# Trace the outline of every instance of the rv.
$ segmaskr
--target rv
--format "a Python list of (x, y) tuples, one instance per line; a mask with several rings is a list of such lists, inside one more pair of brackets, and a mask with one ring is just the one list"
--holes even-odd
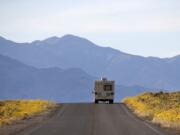
[(93, 90), (94, 96), (94, 101), (96, 104), (100, 102), (98, 101), (106, 101), (110, 103), (108, 104), (113, 104), (114, 98), (114, 89), (115, 81), (111, 80), (107, 80), (107, 78), (101, 78), (101, 80), (96, 80), (94, 86), (94, 92)]

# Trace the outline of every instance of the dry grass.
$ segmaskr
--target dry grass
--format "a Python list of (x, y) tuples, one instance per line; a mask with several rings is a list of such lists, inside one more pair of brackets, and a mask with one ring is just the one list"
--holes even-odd
[(49, 101), (43, 100), (6, 100), (4, 101), (0, 101), (0, 126), (1, 126), (5, 124), (11, 124), (13, 121), (21, 119), (24, 119), (39, 113), (47, 110), (55, 106), (55, 103)]
[(156, 123), (158, 123), (165, 127), (167, 127), (180, 128), (180, 92), (176, 92), (168, 93), (158, 92), (160, 93), (144, 93), (140, 95), (132, 97), (128, 97), (123, 100), (123, 102), (129, 106), (137, 115), (148, 118), (149, 119)]

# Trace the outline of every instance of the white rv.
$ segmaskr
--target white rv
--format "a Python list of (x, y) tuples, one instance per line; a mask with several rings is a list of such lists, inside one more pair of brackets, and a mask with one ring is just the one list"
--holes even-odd
[(114, 98), (114, 88), (115, 90), (114, 86), (115, 88), (114, 84), (115, 86), (115, 81), (109, 80), (106, 79), (108, 78), (101, 78), (101, 80), (96, 80), (95, 82), (94, 89), (93, 94), (94, 92), (94, 99), (95, 97), (94, 101), (95, 103), (99, 103), (99, 101), (107, 101), (111, 104), (113, 104)]

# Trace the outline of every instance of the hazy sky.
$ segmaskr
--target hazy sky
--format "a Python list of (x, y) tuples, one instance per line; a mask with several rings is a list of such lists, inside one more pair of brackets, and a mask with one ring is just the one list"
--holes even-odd
[(180, 54), (180, 0), (0, 0), (0, 36), (19, 42), (25, 42), (39, 39), (43, 39), (52, 36), (58, 36), (60, 37), (66, 34), (73, 34), (78, 36), (85, 37), (99, 45), (104, 46), (109, 46), (120, 50), (126, 52), (139, 55), (148, 56), (170, 57)]

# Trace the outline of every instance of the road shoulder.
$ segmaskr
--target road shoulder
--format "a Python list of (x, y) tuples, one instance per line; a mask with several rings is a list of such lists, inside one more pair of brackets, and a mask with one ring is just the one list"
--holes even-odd
[(162, 131), (168, 134), (173, 135), (180, 135), (180, 129), (171, 128), (167, 128), (160, 125), (161, 124), (154, 123), (151, 121), (143, 117), (137, 116), (132, 109), (131, 109), (125, 104), (123, 104), (123, 105), (125, 109), (130, 114), (128, 115), (132, 115), (130, 116), (135, 118), (132, 119), (136, 119), (141, 121), (145, 123), (145, 125), (146, 125), (150, 128), (152, 128), (152, 130), (160, 129)]
[(8, 125), (4, 125), (1, 127), (0, 128), (0, 135), (18, 135), (22, 132), (28, 130), (29, 130), (36, 127), (49, 120), (56, 115), (57, 111), (61, 108), (61, 105), (57, 105), (56, 107), (52, 108), (52, 109), (41, 113), (31, 117), (28, 117), (28, 118), (15, 121), (12, 124)]

